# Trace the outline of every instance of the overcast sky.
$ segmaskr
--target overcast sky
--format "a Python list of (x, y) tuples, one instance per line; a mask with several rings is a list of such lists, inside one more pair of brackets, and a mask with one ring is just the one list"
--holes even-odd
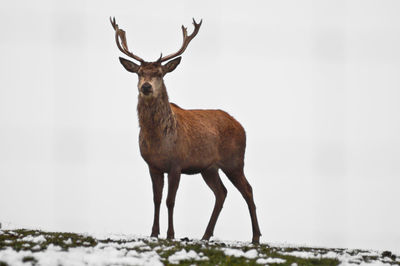
[[(181, 23), (192, 32), (191, 18), (204, 19), (200, 32), (188, 47), (178, 68), (165, 77), (170, 100), (184, 108), (200, 108), (223, 109), (240, 121), (247, 131), (247, 144), (245, 173), (253, 187), (263, 241), (326, 246), (400, 250), (400, 115), (400, 1), (88, 1), (3, 1), (0, 14), (0, 222), (53, 230), (88, 232), (115, 232), (150, 235), (153, 215), (152, 188), (146, 165), (139, 153), (138, 138), (136, 75), (125, 71), (117, 59), (122, 55), (116, 47), (113, 30), (108, 20), (109, 16), (115, 16), (120, 27), (126, 30), (130, 49), (146, 60), (156, 60), (161, 52), (167, 54), (176, 51), (181, 45)], [(210, 217), (215, 197), (199, 175), (182, 177), (176, 200), (175, 215), (175, 237), (201, 238)], [(215, 229), (215, 238), (251, 241), (251, 225), (246, 203), (221, 171), (222, 180), (228, 190), (228, 196)], [(164, 200), (161, 212), (161, 236), (166, 237), (167, 213)]]

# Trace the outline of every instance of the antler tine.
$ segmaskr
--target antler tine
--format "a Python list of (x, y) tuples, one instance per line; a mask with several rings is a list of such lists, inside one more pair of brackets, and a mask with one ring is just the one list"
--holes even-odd
[(182, 25), (183, 41), (181, 48), (175, 53), (171, 54), (161, 58), (160, 62), (163, 62), (169, 60), (182, 54), (186, 49), (191, 40), (196, 36), (199, 30), (202, 23), (202, 20), (198, 23), (197, 24), (193, 17), (194, 32), (193, 30), (192, 34), (188, 36), (187, 33), (187, 29), (186, 27)]
[[(110, 20), (111, 24), (115, 31), (115, 37), (117, 46), (121, 52), (122, 52), (132, 58), (140, 62), (144, 62), (144, 60), (138, 56), (135, 55), (129, 51), (127, 44), (126, 38), (125, 31), (121, 29), (119, 29), (118, 25), (116, 22), (115, 17), (111, 18), (110, 16)], [(120, 42), (121, 40), (121, 44)], [(122, 47), (121, 45), (122, 43)]]
[(162, 57), (162, 53), (161, 53), (159, 58), (158, 58), (156, 62), (159, 62), (160, 64)]

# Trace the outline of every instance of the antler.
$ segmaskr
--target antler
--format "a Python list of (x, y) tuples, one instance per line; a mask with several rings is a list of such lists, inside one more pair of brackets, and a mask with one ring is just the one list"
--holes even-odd
[[(110, 16), (110, 21), (115, 31), (115, 37), (117, 45), (120, 51), (129, 56), (142, 63), (144, 62), (144, 60), (138, 56), (135, 55), (129, 51), (126, 40), (125, 31), (121, 29), (120, 30), (117, 23), (116, 25), (115, 16), (112, 20)], [(121, 41), (122, 45), (121, 47), (120, 41)]]
[(191, 40), (196, 36), (199, 30), (202, 23), (202, 20), (198, 23), (197, 24), (193, 17), (193, 24), (195, 28), (192, 34), (188, 36), (187, 33), (187, 28), (182, 25), (183, 38), (183, 42), (182, 46), (177, 52), (166, 56), (161, 58), (159, 61), (162, 62), (169, 60), (182, 54), (186, 49)]

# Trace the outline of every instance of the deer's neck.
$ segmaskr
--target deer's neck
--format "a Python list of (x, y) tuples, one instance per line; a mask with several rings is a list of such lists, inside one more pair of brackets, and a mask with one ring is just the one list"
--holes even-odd
[(160, 95), (156, 98), (146, 99), (139, 96), (138, 104), (137, 108), (139, 121), (139, 125), (141, 129), (141, 135), (146, 138), (150, 138), (160, 140), (161, 137), (175, 133), (176, 127), (176, 121), (170, 106), (168, 96), (165, 85), (163, 84), (162, 90)]

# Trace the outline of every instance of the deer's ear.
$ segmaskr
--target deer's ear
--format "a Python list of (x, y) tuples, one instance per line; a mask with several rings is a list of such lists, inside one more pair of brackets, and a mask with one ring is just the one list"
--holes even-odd
[(178, 57), (168, 62), (164, 65), (162, 66), (164, 75), (167, 73), (172, 72), (179, 64), (181, 60), (181, 57)]
[(138, 71), (140, 66), (133, 62), (129, 60), (125, 59), (121, 57), (119, 57), (119, 59), (121, 63), (127, 71), (135, 73), (139, 72)]

